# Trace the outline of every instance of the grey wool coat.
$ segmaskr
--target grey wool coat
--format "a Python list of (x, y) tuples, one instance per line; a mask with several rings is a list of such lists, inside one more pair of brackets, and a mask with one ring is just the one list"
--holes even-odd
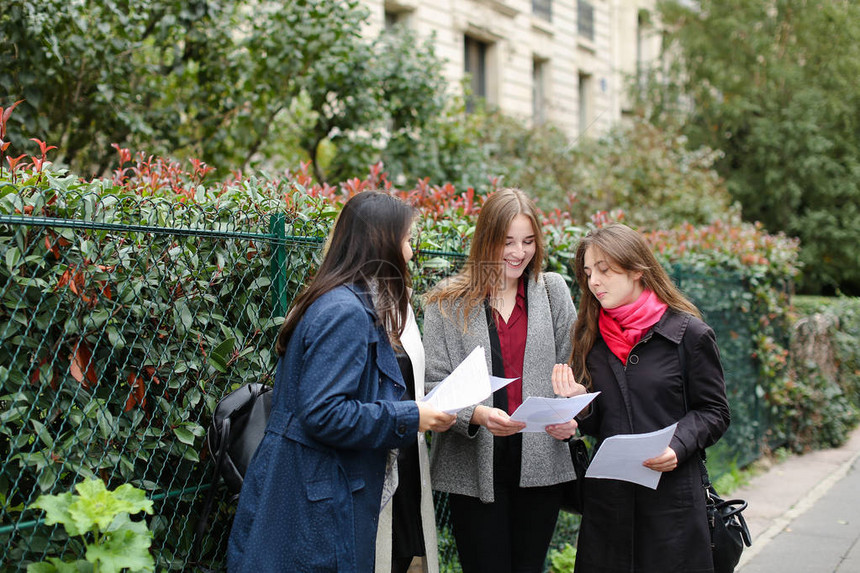
[[(555, 397), (550, 376), (555, 363), (567, 363), (571, 350), (571, 330), (577, 314), (565, 279), (556, 273), (538, 273), (535, 279), (527, 276), (528, 326), (523, 369), (523, 396)], [(485, 503), (493, 502), (493, 436), (486, 428), (469, 424), (475, 405), (458, 412), (457, 422), (448, 432), (432, 434), (430, 452), (432, 485), (436, 490), (480, 498)], [(490, 337), (483, 305), (473, 309), (467, 318), (468, 329), (463, 333), (461, 300), (426, 305), (423, 339), (426, 357), (426, 388), (428, 392), (446, 377), (479, 345), (484, 348), (488, 370), (492, 371)], [(568, 444), (545, 433), (523, 433), (520, 487), (548, 486), (575, 479)], [(481, 403), (491, 408), (493, 403), (491, 395)]]

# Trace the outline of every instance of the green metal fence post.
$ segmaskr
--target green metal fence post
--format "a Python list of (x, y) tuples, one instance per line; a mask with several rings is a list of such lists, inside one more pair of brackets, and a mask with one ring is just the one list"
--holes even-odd
[(284, 213), (275, 213), (270, 216), (269, 231), (273, 239), (271, 243), (272, 255), (270, 265), (271, 288), (273, 311), (274, 316), (286, 316), (288, 303), (285, 235), (285, 225), (286, 219)]

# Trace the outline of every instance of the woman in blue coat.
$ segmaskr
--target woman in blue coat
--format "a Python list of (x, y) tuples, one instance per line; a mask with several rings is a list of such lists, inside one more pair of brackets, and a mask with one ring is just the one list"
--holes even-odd
[(408, 259), (412, 256), (409, 244), (413, 210), (400, 200), (381, 192), (364, 192), (347, 201), (334, 227), (328, 252), (311, 284), (296, 300), (278, 334), (277, 349), (280, 356), (274, 385), (272, 411), (265, 435), (246, 473), (228, 547), (228, 567), (231, 572), (308, 571), (372, 572), (376, 532), (388, 451), (415, 440), (417, 431), (445, 431), (456, 419), (423, 403), (399, 400), (405, 389), (390, 339), (398, 340), (408, 312)]

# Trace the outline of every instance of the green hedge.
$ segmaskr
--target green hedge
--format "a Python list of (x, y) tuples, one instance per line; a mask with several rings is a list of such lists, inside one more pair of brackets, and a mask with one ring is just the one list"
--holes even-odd
[[(472, 191), (420, 183), (412, 190), (393, 189), (378, 165), (365, 180), (351, 180), (336, 188), (314, 185), (304, 168), (280, 178), (248, 178), (206, 187), (199, 165), (187, 171), (157, 158), (142, 160), (111, 178), (88, 182), (34, 163), (0, 175), (0, 400), (0, 443), (7, 455), (0, 470), (0, 494), (4, 495), (0, 541), (7, 564), (18, 564), (77, 549), (60, 531), (38, 525), (39, 514), (27, 509), (37, 494), (67, 491), (83, 477), (99, 477), (113, 486), (126, 481), (144, 489), (157, 503), (152, 525), (158, 568), (187, 568), (196, 500), (208, 478), (202, 435), (215, 403), (227, 390), (246, 381), (265, 379), (273, 367), (272, 343), (286, 305), (313, 271), (321, 244), (343, 200), (365, 188), (386, 188), (420, 208), (418, 231), (421, 243), (414, 275), (418, 295), (462, 263), (482, 199)], [(737, 378), (750, 380), (756, 388), (736, 394), (755, 396), (774, 382), (751, 358), (772, 351), (775, 363), (785, 354), (772, 335), (780, 321), (781, 283), (791, 279), (792, 244), (737, 222), (703, 228), (693, 227), (648, 236), (668, 267), (675, 269), (676, 279), (706, 311), (706, 319), (715, 322), (733, 308), (741, 319), (720, 329), (721, 345), (751, 371)], [(583, 226), (561, 211), (542, 215), (550, 252), (549, 267), (570, 277), (570, 258), (580, 237), (591, 226), (622, 215), (599, 214)], [(203, 550), (208, 560), (217, 565), (229, 527), (229, 503), (221, 499), (222, 518), (215, 520)], [(745, 436), (724, 443), (751, 444)]]

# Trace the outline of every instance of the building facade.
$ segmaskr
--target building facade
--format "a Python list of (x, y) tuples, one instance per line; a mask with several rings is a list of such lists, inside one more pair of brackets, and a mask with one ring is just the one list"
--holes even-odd
[(488, 105), (533, 126), (548, 122), (562, 129), (571, 139), (602, 134), (629, 111), (630, 103), (626, 96), (628, 79), (635, 77), (660, 54), (660, 35), (653, 23), (655, 0), (361, 0), (371, 11), (367, 33), (375, 34), (397, 25), (409, 27), (423, 38), (433, 38), (436, 54), (445, 61), (444, 74), (451, 91), (461, 90), (465, 79), (473, 96), (483, 97)]

